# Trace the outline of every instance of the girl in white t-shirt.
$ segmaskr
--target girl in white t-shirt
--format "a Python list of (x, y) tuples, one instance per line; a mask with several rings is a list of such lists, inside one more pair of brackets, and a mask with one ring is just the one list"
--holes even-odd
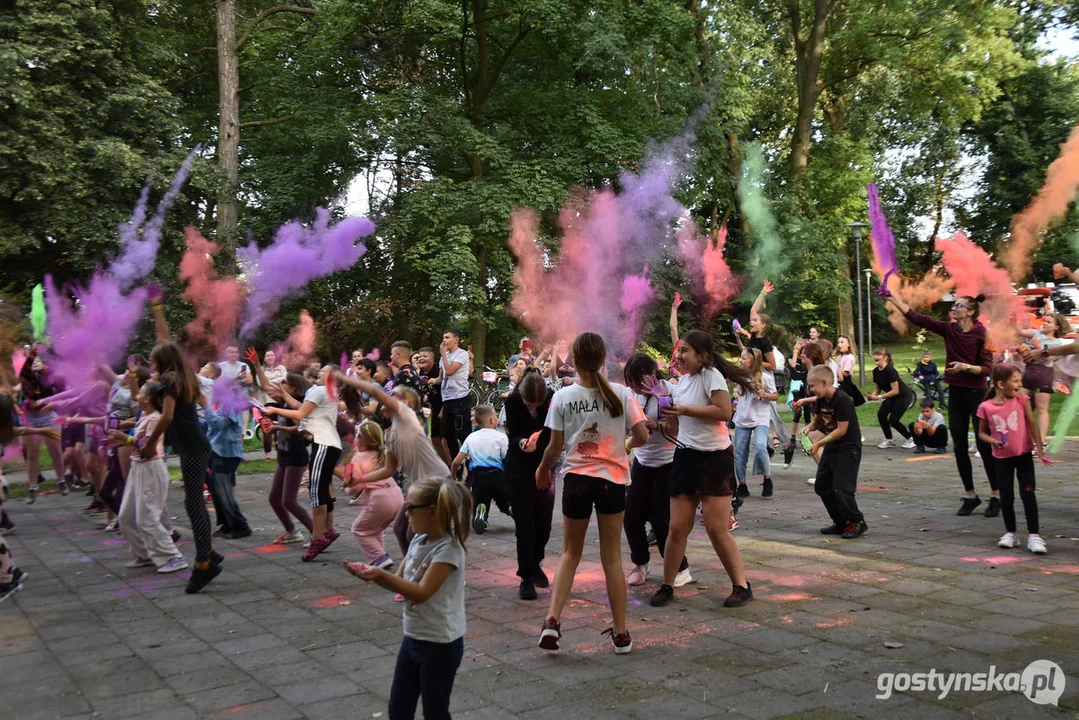
[(664, 557), (664, 582), (649, 602), (654, 606), (666, 605), (674, 596), (673, 583), (693, 525), (698, 504), (702, 505), (705, 528), (715, 550), (734, 586), (724, 603), (729, 607), (740, 606), (752, 600), (751, 588), (745, 578), (742, 560), (738, 547), (728, 530), (736, 484), (732, 446), (726, 424), (733, 416), (726, 375), (748, 392), (756, 395), (756, 389), (748, 372), (715, 354), (711, 336), (700, 330), (690, 330), (681, 339), (678, 350), (679, 360), (684, 374), (672, 393), (674, 405), (663, 410), (667, 433), (678, 437), (670, 481), (671, 504), (670, 527)]
[(312, 436), (312, 446), (309, 459), (310, 495), (312, 506), (312, 537), (310, 545), (303, 556), (303, 561), (309, 562), (330, 546), (341, 534), (334, 529), (333, 514), (335, 499), (332, 492), (334, 469), (342, 453), (342, 443), (336, 428), (337, 402), (331, 399), (326, 387), (336, 369), (334, 365), (325, 365), (319, 372), (316, 383), (306, 392), (302, 404), (287, 394), (283, 395), (284, 401), (292, 405), (292, 409), (266, 407), (266, 415), (276, 415), (296, 421), (304, 421), (303, 430)]
[(768, 453), (768, 433), (774, 401), (778, 398), (772, 373), (762, 372), (761, 352), (754, 348), (747, 348), (741, 353), (742, 367), (750, 373), (757, 391), (747, 391), (739, 387), (738, 406), (733, 418), (735, 426), (734, 453), (734, 467), (738, 486), (736, 494), (739, 498), (750, 495), (746, 480), (746, 470), (751, 444), (753, 448), (754, 474), (763, 474), (762, 497), (772, 497), (773, 487), (770, 475), (770, 459)]
[(604, 340), (596, 333), (582, 333), (573, 343), (572, 352), (578, 380), (554, 394), (545, 425), (552, 430), (550, 442), (536, 471), (536, 487), (542, 491), (551, 484), (551, 469), (565, 450), (562, 502), (564, 529), (563, 554), (554, 579), (548, 615), (543, 624), (539, 645), (546, 650), (558, 650), (561, 635), (559, 618), (573, 585), (593, 507), (597, 514), (601, 558), (614, 625), (609, 629), (616, 655), (631, 652), (632, 643), (626, 623), (626, 586), (621, 567), (621, 536), (629, 474), (628, 449), (642, 445), (649, 439), (644, 415), (632, 392), (624, 386), (610, 383), (599, 373), (607, 357)]

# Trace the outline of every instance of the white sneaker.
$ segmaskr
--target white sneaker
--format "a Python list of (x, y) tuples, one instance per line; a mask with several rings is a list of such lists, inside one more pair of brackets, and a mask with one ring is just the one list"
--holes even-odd
[(133, 569), (137, 568), (150, 567), (155, 566), (154, 562), (147, 558), (136, 558), (126, 563), (125, 567)]
[(807, 478), (806, 483), (806, 484), (811, 485), (815, 485), (815, 476)]
[(975, 442), (971, 442), (968, 447), (968, 454), (973, 454), (978, 452), (976, 443)]
[(889, 439), (884, 439), (877, 447), (880, 449), (887, 449), (894, 448), (895, 444), (893, 440)]
[(630, 586), (639, 586), (645, 583), (650, 572), (650, 567), (649, 563), (644, 565), (636, 565), (632, 571), (627, 575), (627, 584)]
[(188, 568), (189, 566), (186, 560), (181, 556), (171, 558), (156, 570), (161, 574), (166, 574), (183, 570)]
[(1033, 553), (1038, 554), (1047, 554), (1047, 549), (1046, 544), (1039, 534), (1032, 534), (1028, 536), (1027, 549)]
[(974, 457), (977, 458), (981, 458), (980, 451), (976, 451), (974, 454)]
[(913, 439), (908, 439), (902, 446), (903, 449), (912, 449), (916, 447), (916, 444)]
[(735, 530), (739, 527), (739, 522), (736, 516), (730, 515), (728, 523), (728, 532), (731, 532)]
[(304, 542), (306, 538), (305, 534), (300, 529), (295, 529), (291, 532), (284, 533), (275, 540), (275, 544), (291, 544)]
[(695, 581), (688, 568), (681, 570), (677, 573), (672, 586), (676, 588), (682, 587)]
[(1015, 547), (1018, 539), (1015, 533), (1011, 532), (1006, 532), (1000, 539), (998, 542), (998, 547), (1002, 548), (1011, 549)]

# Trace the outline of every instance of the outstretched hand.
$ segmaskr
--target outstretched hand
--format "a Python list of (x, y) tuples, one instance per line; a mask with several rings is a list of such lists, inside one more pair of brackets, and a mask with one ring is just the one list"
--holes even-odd
[(770, 280), (765, 280), (762, 289), (762, 293), (767, 294), (772, 292), (775, 288), (774, 284)]
[(260, 362), (258, 354), (256, 350), (253, 346), (249, 346), (245, 352), (244, 357), (245, 360), (252, 364), (253, 367), (260, 367)]
[(680, 293), (676, 291), (673, 298), (672, 303), (672, 308), (677, 309), (682, 303), (682, 297)]

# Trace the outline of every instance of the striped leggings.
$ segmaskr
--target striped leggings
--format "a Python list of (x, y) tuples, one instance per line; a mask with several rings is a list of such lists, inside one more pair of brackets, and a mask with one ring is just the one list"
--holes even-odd
[(196, 563), (209, 562), (212, 547), (211, 525), (203, 494), (212, 453), (208, 450), (194, 455), (180, 455), (181, 468), (184, 492), (184, 505), (190, 521), (196, 548)]
[(309, 490), (312, 508), (325, 506), (328, 512), (333, 512), (335, 501), (332, 492), (333, 471), (343, 452), (340, 448), (314, 443), (311, 450), (309, 464), (309, 475), (310, 479)]

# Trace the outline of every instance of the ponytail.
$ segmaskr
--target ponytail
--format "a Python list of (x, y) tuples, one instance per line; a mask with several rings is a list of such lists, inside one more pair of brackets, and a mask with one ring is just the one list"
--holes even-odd
[(606, 348), (602, 337), (595, 333), (587, 332), (578, 335), (573, 344), (572, 349), (575, 365), (579, 373), (584, 372), (590, 373), (595, 379), (601, 398), (607, 407), (613, 419), (623, 416), (624, 410), (622, 401), (609, 382), (599, 371), (606, 359)]

